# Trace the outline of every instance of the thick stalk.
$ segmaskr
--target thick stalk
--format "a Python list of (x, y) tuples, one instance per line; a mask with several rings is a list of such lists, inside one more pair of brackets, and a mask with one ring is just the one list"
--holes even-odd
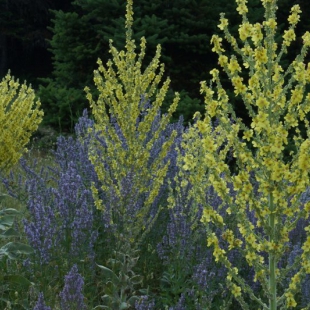
[[(276, 272), (276, 267), (275, 254), (271, 252), (269, 252), (269, 291), (270, 295), (269, 300), (269, 310), (276, 310), (277, 308), (277, 293)], [(275, 217), (274, 210), (273, 197), (271, 193), (269, 195), (269, 211), (270, 209), (269, 222), (270, 229), (269, 242), (271, 243), (275, 241)]]

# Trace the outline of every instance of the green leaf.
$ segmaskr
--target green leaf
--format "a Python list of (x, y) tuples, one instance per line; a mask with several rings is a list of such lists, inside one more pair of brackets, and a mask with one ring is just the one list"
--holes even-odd
[(110, 280), (106, 280), (104, 287), (104, 290), (107, 295), (112, 296), (118, 295), (118, 286), (120, 285), (115, 284)]
[(1, 248), (4, 248), (11, 252), (13, 252), (17, 254), (33, 254), (34, 252), (33, 248), (30, 246), (26, 244), (17, 242), (10, 242)]
[(108, 305), (111, 301), (112, 297), (109, 295), (106, 294), (101, 297), (102, 302), (104, 305)]
[(119, 280), (119, 279), (114, 272), (110, 269), (104, 266), (100, 265), (97, 264), (97, 265), (103, 272), (104, 277), (108, 280), (111, 280), (112, 281), (114, 285), (118, 285), (120, 281)]
[(0, 238), (6, 238), (10, 237), (19, 236), (19, 234), (15, 229), (11, 228), (8, 229), (1, 234), (0, 233)]
[(11, 197), (9, 195), (5, 194), (0, 194), (0, 201), (6, 199), (4, 198)]
[(10, 259), (16, 259), (16, 255), (23, 254), (24, 254), (28, 255), (33, 253), (34, 252), (32, 248), (28, 245), (22, 243), (16, 242), (10, 242), (0, 248), (0, 260), (4, 257), (2, 256), (6, 256)]
[(112, 265), (113, 267), (118, 268), (122, 265), (120, 261), (118, 259), (114, 259), (112, 258), (108, 260), (108, 265)]
[(148, 289), (142, 288), (144, 289), (140, 289), (138, 290), (140, 294), (141, 293), (143, 295), (148, 295), (149, 293), (149, 289)]
[(31, 286), (35, 284), (33, 283), (26, 278), (20, 275), (8, 275), (4, 277), (6, 284), (17, 285), (23, 286), (26, 290), (27, 289)]
[(137, 296), (132, 296), (128, 299), (128, 303), (132, 306), (134, 306), (136, 301), (138, 301), (140, 298)]
[(0, 216), (7, 214), (8, 215), (16, 215), (20, 213), (20, 212), (13, 208), (8, 208), (6, 209), (0, 210)]
[(133, 276), (131, 279), (130, 277), (130, 281), (133, 285), (141, 283), (143, 279), (143, 277), (139, 275), (137, 275)]
[(0, 230), (6, 230), (12, 226), (14, 222), (15, 216), (9, 215), (5, 215), (0, 217)]
[(128, 309), (128, 308), (130, 305), (125, 302), (122, 302), (119, 308), (120, 310), (124, 309)]

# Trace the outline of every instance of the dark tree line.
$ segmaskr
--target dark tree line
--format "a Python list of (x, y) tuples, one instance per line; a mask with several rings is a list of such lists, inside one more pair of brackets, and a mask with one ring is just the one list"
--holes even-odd
[[(113, 45), (121, 49), (124, 43), (124, 18), (126, 4), (124, 0), (77, 0), (73, 1), (53, 0), (0, 0), (0, 75), (4, 76), (9, 68), (15, 76), (33, 83), (41, 99), (45, 113), (45, 124), (61, 130), (70, 131), (77, 118), (88, 105), (82, 89), (87, 85), (92, 86), (93, 70), (97, 67), (96, 62), (99, 56), (105, 64), (109, 57), (109, 39), (113, 39)], [(137, 46), (142, 35), (147, 38), (147, 53), (144, 64), (148, 64), (154, 54), (157, 43), (162, 45), (162, 60), (165, 64), (167, 76), (172, 79), (171, 90), (181, 92), (181, 101), (175, 119), (182, 113), (186, 122), (190, 120), (194, 112), (203, 109), (203, 99), (199, 93), (199, 81), (209, 79), (209, 71), (218, 64), (216, 56), (211, 50), (210, 41), (212, 34), (221, 32), (217, 27), (220, 12), (226, 12), (226, 16), (230, 20), (232, 33), (237, 34), (240, 17), (235, 10), (235, 2), (224, 0), (134, 0), (134, 36)], [(282, 28), (286, 25), (290, 7), (298, 2), (303, 10), (302, 20), (297, 31), (301, 34), (309, 28), (310, 3), (306, 0), (279, 0), (278, 23)], [(261, 21), (263, 12), (260, 0), (250, 0), (249, 5), (249, 18), (252, 22)], [(295, 49), (299, 48), (297, 42)]]
[(52, 71), (51, 54), (48, 50), (49, 43), (48, 42), (52, 37), (53, 33), (46, 28), (50, 23), (52, 15), (49, 9), (69, 9), (70, 1), (54, 0), (0, 0), (0, 77), (4, 76), (10, 68), (14, 75), (22, 80), (25, 79), (34, 82), (37, 77), (49, 75)]

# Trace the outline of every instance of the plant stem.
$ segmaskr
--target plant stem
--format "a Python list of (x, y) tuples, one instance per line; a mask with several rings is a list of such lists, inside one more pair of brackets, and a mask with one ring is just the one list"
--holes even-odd
[[(277, 293), (276, 272), (276, 266), (275, 255), (273, 252), (269, 251), (269, 291), (270, 295), (269, 300), (269, 310), (276, 310), (277, 308)], [(274, 210), (273, 197), (271, 193), (269, 193), (269, 211), (270, 209), (269, 222), (270, 229), (271, 231), (269, 237), (269, 242), (271, 243), (274, 241), (275, 237), (275, 217)]]

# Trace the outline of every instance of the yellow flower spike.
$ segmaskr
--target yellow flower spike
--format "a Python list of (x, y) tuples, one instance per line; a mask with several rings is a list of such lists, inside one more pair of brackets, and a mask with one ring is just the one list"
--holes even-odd
[(301, 87), (296, 87), (295, 89), (291, 90), (291, 97), (290, 104), (293, 105), (298, 105), (302, 100), (304, 95), (303, 88)]
[(264, 26), (265, 25), (270, 28), (270, 29), (275, 30), (277, 26), (277, 23), (275, 19), (273, 18), (269, 18), (268, 20), (264, 22)]
[(24, 82), (21, 86), (19, 82), (14, 80), (9, 73), (0, 81), (0, 124), (1, 128), (0, 133), (0, 171), (6, 173), (16, 164), (22, 155), (27, 151), (26, 146), (29, 141), (31, 136), (37, 129), (43, 117), (43, 111), (39, 109), (41, 104), (39, 100), (35, 101), (35, 93), (31, 86), (28, 87)]
[[(116, 213), (122, 217), (124, 231), (130, 231), (132, 240), (136, 241), (140, 238), (145, 219), (149, 217), (150, 208), (158, 194), (168, 170), (169, 162), (165, 160), (176, 136), (175, 130), (169, 135), (159, 151), (157, 158), (150, 164), (150, 152), (159, 136), (169, 123), (179, 101), (179, 96), (177, 92), (166, 115), (162, 115), (158, 123), (158, 129), (152, 129), (152, 125), (157, 117), (169, 88), (170, 80), (167, 79), (161, 83), (164, 72), (164, 65), (160, 63), (161, 47), (157, 46), (154, 58), (146, 68), (142, 70), (142, 62), (145, 55), (146, 41), (143, 37), (140, 43), (140, 52), (136, 53), (136, 46), (132, 38), (133, 12), (133, 0), (128, 0), (126, 8), (126, 41), (124, 50), (118, 51), (110, 40), (111, 61), (110, 59), (105, 66), (99, 58), (98, 63), (98, 70), (94, 70), (94, 81), (99, 94), (98, 100), (94, 101), (89, 88), (85, 88), (86, 96), (90, 103), (95, 121), (95, 130), (100, 133), (107, 146), (101, 145), (98, 141), (94, 140), (89, 152), (89, 158), (93, 164), (101, 184), (101, 190), (109, 197), (112, 192), (117, 203), (109, 210), (112, 219)], [(135, 219), (127, 219), (126, 209), (129, 201), (137, 199), (142, 195), (145, 199), (143, 204), (135, 215)], [(123, 181), (124, 177), (131, 177), (133, 191), (124, 196)], [(99, 199), (96, 189), (92, 187), (96, 208), (105, 211), (105, 202)], [(122, 134), (122, 138), (112, 124), (111, 117), (116, 121)], [(152, 103), (149, 109), (145, 112), (145, 104), (152, 98)], [(98, 157), (98, 149), (102, 154), (104, 161)], [(137, 123), (143, 113), (143, 118)], [(173, 200), (169, 199), (172, 205)]]
[(231, 291), (234, 296), (237, 297), (241, 296), (241, 287), (240, 287), (233, 283), (232, 286)]
[[(309, 201), (305, 204), (304, 209), (305, 211), (309, 213), (310, 213), (310, 201)], [(309, 227), (306, 228), (309, 229)]]
[(234, 57), (233, 56), (227, 66), (230, 71), (230, 72), (232, 75), (236, 72), (241, 72), (241, 68), (238, 63), (237, 59)]
[(236, 95), (240, 94), (244, 94), (246, 91), (246, 87), (243, 83), (243, 78), (242, 78), (239, 76), (233, 76), (231, 80), (233, 84), (234, 88), (234, 92)]
[(260, 63), (264, 64), (267, 63), (268, 60), (267, 55), (267, 51), (266, 49), (262, 47), (258, 47), (255, 51), (255, 60)]
[[(244, 41), (249, 37), (251, 36), (252, 26), (249, 22), (245, 22), (240, 25), (238, 30), (240, 39), (243, 41)], [(246, 52), (245, 54), (247, 54)]]
[(310, 261), (306, 261), (303, 266), (303, 268), (304, 268), (306, 273), (309, 274), (310, 274)]
[(220, 24), (218, 26), (219, 29), (224, 30), (228, 25), (228, 21), (225, 17), (224, 19), (224, 15), (223, 15), (220, 20)]
[(293, 29), (288, 29), (290, 30), (286, 30), (284, 31), (283, 40), (284, 38), (283, 44), (287, 46), (290, 46), (292, 41), (293, 41), (297, 38), (296, 37), (295, 33)]
[(256, 260), (257, 256), (255, 252), (249, 251), (246, 255), (245, 257), (249, 265), (249, 266), (253, 266), (253, 262)]
[(227, 66), (228, 61), (228, 57), (224, 55), (220, 55), (218, 61), (219, 63), (223, 68), (226, 64)]
[(257, 23), (252, 26), (251, 37), (252, 40), (255, 46), (258, 46), (261, 41), (262, 41), (263, 37), (262, 30), (261, 32), (262, 26), (260, 23)]
[(213, 46), (212, 51), (219, 53), (224, 52), (226, 51), (222, 48), (221, 44), (222, 46), (221, 41), (222, 43), (222, 38), (218, 37), (220, 36), (214, 35), (213, 35), (211, 39), (211, 44), (213, 44), (214, 48)]
[(297, 306), (297, 304), (294, 298), (294, 295), (290, 292), (286, 293), (285, 292), (286, 300), (286, 305), (287, 307), (291, 307), (293, 308)]
[[(217, 80), (219, 72), (217, 69), (212, 69), (210, 72), (210, 73), (212, 76), (212, 81), (216, 82), (215, 81)], [(212, 94), (214, 93), (213, 91)]]
[[(290, 286), (282, 288), (286, 295), (281, 296), (277, 287), (283, 274), (278, 264), (285, 252), (285, 244), (289, 242), (290, 234), (298, 218), (305, 218), (310, 212), (310, 203), (302, 208), (299, 200), (300, 196), (310, 185), (309, 175), (310, 171), (310, 130), (302, 134), (298, 127), (302, 121), (305, 128), (309, 127), (308, 115), (310, 111), (310, 95), (305, 92), (310, 82), (310, 66), (304, 64), (308, 46), (310, 45), (310, 32), (304, 34), (301, 52), (292, 63), (285, 67), (280, 66), (282, 54), (287, 53), (287, 48), (296, 38), (294, 29), (299, 19), (300, 10), (298, 6), (293, 6), (289, 19), (289, 28), (282, 34), (283, 44), (279, 50), (277, 44), (278, 40), (276, 14), (276, 0), (261, 0), (265, 10), (265, 21), (251, 25), (247, 18), (246, 1), (237, 0), (237, 10), (242, 16), (242, 22), (238, 29), (239, 43), (229, 32), (227, 20), (221, 14), (220, 27), (224, 32), (223, 39), (215, 34), (212, 38), (213, 49), (218, 55), (218, 67), (211, 71), (212, 76), (209, 87), (205, 82), (201, 82), (201, 92), (205, 97), (205, 116), (199, 115), (199, 122), (191, 128), (192, 136), (185, 136), (183, 142), (184, 152), (181, 156), (180, 169), (188, 174), (186, 180), (192, 183), (193, 189), (185, 200), (189, 202), (195, 201), (195, 205), (205, 205), (201, 221), (206, 225), (208, 246), (212, 246), (215, 259), (226, 267), (228, 272), (227, 285), (233, 290), (238, 301), (242, 302), (241, 294), (245, 293), (258, 303), (259, 308), (274, 310), (285, 305), (280, 303), (286, 299), (289, 306), (294, 307), (296, 303), (292, 291), (298, 288), (305, 271), (310, 269), (310, 265), (307, 261), (310, 251), (310, 236), (302, 245), (303, 252), (300, 263), (296, 264), (296, 268), (300, 270), (300, 276), (294, 277)], [(233, 274), (233, 264), (227, 262), (227, 252), (235, 249), (255, 271), (255, 280), (261, 282), (263, 288), (257, 297), (240, 275)], [(210, 185), (223, 202), (216, 210), (206, 200), (206, 193)], [(226, 73), (234, 88), (234, 93), (226, 92), (220, 80), (221, 74), (219, 68)], [(241, 100), (251, 120), (246, 125), (235, 113)], [(234, 172), (227, 168), (227, 154), (231, 154), (235, 163)], [(228, 57), (223, 48), (224, 37), (234, 53)], [(237, 226), (233, 229), (232, 223), (224, 223), (226, 218), (234, 218)], [(234, 108), (230, 96), (238, 96)], [(294, 150), (288, 159), (288, 143)], [(242, 235), (238, 240), (231, 231)], [(232, 281), (237, 281), (238, 286), (232, 287)], [(188, 158), (184, 168), (184, 158)], [(184, 171), (193, 165), (195, 168)], [(217, 231), (216, 237), (213, 228)]]
[(274, 3), (278, 0), (261, 0), (262, 3), (265, 8), (267, 8), (265, 7), (269, 4), (270, 5), (276, 4)]
[(300, 6), (298, 4), (294, 5), (291, 9), (291, 14), (288, 18), (289, 23), (292, 25), (296, 25), (300, 20), (300, 18), (299, 14), (301, 13)]
[(256, 105), (261, 109), (263, 109), (268, 108), (269, 104), (268, 100), (267, 99), (263, 97), (259, 97), (256, 102)]
[(304, 35), (302, 37), (304, 46), (308, 47), (309, 45), (310, 47), (310, 34), (307, 30)]
[(295, 74), (294, 75), (295, 80), (299, 82), (304, 85), (305, 83), (306, 85), (306, 75), (305, 64), (300, 62), (295, 62), (294, 65)]
[(230, 282), (232, 280), (234, 276), (238, 275), (238, 268), (234, 267), (230, 270), (229, 271), (227, 277), (227, 278)]
[(246, 5), (247, 1), (248, 0), (237, 0), (236, 2), (238, 6), (237, 5), (237, 9), (236, 9), (239, 14), (242, 15), (246, 14), (248, 11), (248, 9)]

